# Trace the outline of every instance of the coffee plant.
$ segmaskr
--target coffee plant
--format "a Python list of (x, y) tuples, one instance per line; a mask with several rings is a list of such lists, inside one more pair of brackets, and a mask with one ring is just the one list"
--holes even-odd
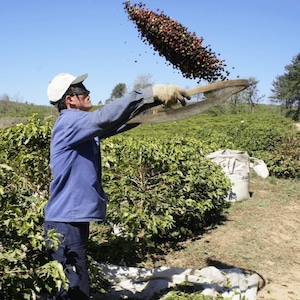
[(158, 52), (160, 56), (164, 57), (175, 69), (179, 69), (184, 77), (191, 79), (205, 80), (210, 82), (218, 80), (225, 80), (229, 74), (225, 69), (226, 65), (223, 59), (219, 59), (209, 46), (202, 46), (203, 38), (198, 38), (196, 34), (189, 31), (188, 28), (159, 11), (155, 12), (150, 10), (142, 3), (130, 5), (130, 1), (125, 1), (124, 6), (125, 10), (130, 20), (134, 22), (143, 42), (153, 46), (154, 50)]
[(52, 126), (53, 121), (51, 117), (42, 120), (38, 118), (36, 114), (33, 114), (26, 123), (22, 123), (1, 130), (1, 136), (0, 151), (1, 153), (0, 162), (8, 163), (17, 169), (19, 173), (24, 175), (27, 180), (34, 184), (37, 190), (42, 191), (46, 194), (48, 193), (48, 188), (49, 180), (51, 180), (51, 175), (49, 165), (49, 148)]
[(205, 158), (203, 149), (205, 145), (196, 139), (188, 138), (162, 139), (155, 141), (148, 139), (123, 138), (120, 136), (109, 141), (102, 146), (103, 156), (103, 180), (109, 201), (108, 205), (107, 220), (113, 224), (118, 224), (122, 229), (122, 236), (135, 241), (142, 241), (149, 244), (153, 240), (178, 239), (185, 238), (199, 232), (209, 224), (218, 220), (227, 206), (224, 200), (230, 188), (230, 182), (224, 175), (220, 168), (209, 160)]
[(300, 179), (300, 137), (299, 133), (297, 134), (290, 133), (285, 135), (282, 140), (280, 146), (275, 151), (271, 152), (265, 152), (264, 154), (265, 158), (268, 163), (270, 173), (278, 178), (295, 178)]
[[(43, 210), (46, 200), (39, 195), (35, 186), (26, 177), (19, 173), (19, 169), (15, 169), (5, 164), (0, 164), (0, 216), (1, 220), (0, 225), (0, 299), (35, 299), (44, 292), (52, 293), (63, 285), (67, 288), (67, 281), (61, 265), (56, 262), (50, 261), (49, 262), (43, 235)], [(57, 235), (52, 231), (54, 245), (57, 245)]]

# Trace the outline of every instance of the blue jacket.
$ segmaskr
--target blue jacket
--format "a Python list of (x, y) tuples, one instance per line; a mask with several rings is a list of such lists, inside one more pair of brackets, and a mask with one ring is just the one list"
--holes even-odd
[(139, 92), (134, 92), (120, 99), (114, 101), (100, 109), (92, 112), (86, 112), (74, 109), (68, 109), (62, 110), (53, 128), (52, 138), (50, 150), (50, 165), (52, 172), (52, 181), (50, 185), (50, 198), (45, 208), (45, 221), (70, 222), (79, 222), (102, 221), (105, 219), (106, 211), (106, 198), (101, 183), (101, 166), (100, 139), (108, 137), (132, 128), (137, 124), (126, 125), (126, 122), (141, 111), (155, 105), (152, 95), (152, 88), (149, 87)]

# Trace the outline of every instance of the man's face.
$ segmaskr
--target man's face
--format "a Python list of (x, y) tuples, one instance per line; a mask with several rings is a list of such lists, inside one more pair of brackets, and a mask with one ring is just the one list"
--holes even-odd
[(66, 101), (67, 99), (66, 105), (67, 103), (68, 108), (78, 109), (84, 111), (89, 111), (93, 106), (90, 99), (89, 92), (82, 83), (81, 83), (71, 87), (72, 91), (73, 92), (69, 95), (68, 95)]

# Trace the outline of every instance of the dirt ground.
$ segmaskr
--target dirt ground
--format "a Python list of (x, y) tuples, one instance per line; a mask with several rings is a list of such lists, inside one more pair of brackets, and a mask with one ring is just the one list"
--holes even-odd
[(260, 274), (261, 280), (257, 300), (300, 300), (300, 294), (300, 181), (280, 180), (270, 177), (263, 179), (255, 175), (250, 178), (249, 192), (253, 195), (247, 200), (242, 202), (235, 202), (232, 206), (225, 222), (199, 238), (182, 243), (182, 249), (178, 251), (173, 251), (155, 262), (155, 266), (164, 265), (200, 269), (206, 266), (213, 265), (219, 268), (235, 267)]

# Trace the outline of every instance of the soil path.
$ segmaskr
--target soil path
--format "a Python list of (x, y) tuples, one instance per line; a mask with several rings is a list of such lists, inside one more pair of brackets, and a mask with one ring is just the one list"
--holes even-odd
[(182, 250), (172, 252), (156, 261), (155, 266), (164, 265), (198, 269), (211, 265), (221, 268), (235, 267), (258, 273), (261, 277), (260, 289), (257, 296), (257, 300), (300, 300), (300, 214), (300, 183), (289, 181), (279, 180), (272, 178), (262, 179), (257, 177), (250, 180), (250, 191), (254, 194), (249, 200), (234, 203), (225, 222), (198, 239), (185, 242), (181, 244)]

